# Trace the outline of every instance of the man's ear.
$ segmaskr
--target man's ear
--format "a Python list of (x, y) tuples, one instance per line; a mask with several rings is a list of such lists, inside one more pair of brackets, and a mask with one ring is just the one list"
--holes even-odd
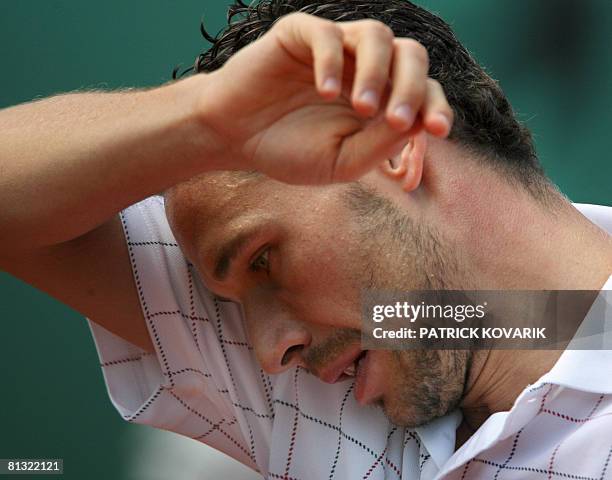
[(384, 161), (380, 166), (382, 171), (389, 177), (401, 182), (403, 190), (407, 192), (413, 191), (420, 185), (422, 176), (424, 160), (427, 147), (427, 135), (424, 130), (420, 130), (419, 132), (409, 138), (408, 142), (399, 155)]

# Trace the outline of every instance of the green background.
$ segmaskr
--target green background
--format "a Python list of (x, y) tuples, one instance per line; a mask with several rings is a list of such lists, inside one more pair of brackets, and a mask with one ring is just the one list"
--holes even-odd
[[(516, 110), (534, 133), (541, 161), (549, 175), (573, 201), (612, 205), (612, 164), (607, 153), (612, 144), (608, 130), (612, 124), (612, 57), (608, 51), (612, 41), (612, 2), (607, 0), (469, 1), (442, 0), (421, 2), (450, 22), (463, 42), (504, 88)], [(0, 458), (21, 457), (64, 457), (66, 478), (127, 478), (125, 463), (131, 447), (125, 430), (136, 427), (123, 423), (108, 399), (87, 325), (78, 314), (0, 271), (0, 307), (2, 327), (0, 335), (0, 392)], [(3, 0), (0, 4), (0, 50), (1, 74), (0, 107), (71, 90), (158, 85), (168, 80), (173, 67), (178, 64), (189, 65), (206, 44), (198, 33), (199, 18), (205, 13), (208, 29), (216, 33), (224, 24), (227, 1), (165, 0), (131, 1)]]

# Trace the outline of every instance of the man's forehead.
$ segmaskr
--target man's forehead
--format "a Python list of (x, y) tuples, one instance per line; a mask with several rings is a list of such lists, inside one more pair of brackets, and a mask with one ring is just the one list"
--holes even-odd
[(183, 209), (191, 213), (206, 214), (210, 211), (209, 215), (216, 216), (218, 212), (218, 207), (227, 207), (238, 202), (248, 202), (249, 196), (253, 195), (255, 189), (262, 188), (270, 179), (256, 172), (209, 172), (193, 178), (170, 189), (166, 196), (177, 213), (183, 213)]
[(229, 200), (238, 195), (243, 195), (254, 186), (259, 185), (270, 179), (257, 172), (229, 171), (215, 171), (205, 173), (192, 178), (173, 187), (167, 193), (181, 204), (185, 202), (201, 201), (202, 200), (209, 202), (216, 199), (220, 201)]
[(203, 229), (209, 232), (213, 232), (229, 222), (239, 215), (253, 209), (258, 204), (257, 199), (262, 197), (262, 190), (270, 180), (264, 176), (255, 172), (212, 172), (195, 177), (172, 188), (165, 193), (166, 205), (166, 213), (173, 231), (182, 244), (193, 244)]
[(173, 188), (166, 193), (166, 211), (170, 225), (177, 239), (187, 254), (194, 260), (198, 252), (214, 250), (215, 245), (226, 243), (230, 238), (239, 235), (244, 230), (255, 230), (258, 224), (274, 222), (283, 224), (296, 220), (305, 225), (310, 224), (306, 217), (308, 212), (318, 212), (319, 217), (329, 214), (329, 200), (335, 205), (340, 185), (314, 186), (303, 186), (289, 185), (269, 178), (256, 172), (213, 172), (196, 177)]

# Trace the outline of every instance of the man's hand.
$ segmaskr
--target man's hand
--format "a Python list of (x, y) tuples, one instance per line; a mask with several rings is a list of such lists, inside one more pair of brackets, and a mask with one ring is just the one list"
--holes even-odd
[(427, 78), (427, 54), (414, 40), (394, 39), (387, 27), (372, 21), (334, 23), (301, 13), (282, 18), (267, 34), (232, 57), (221, 69), (209, 75), (199, 75), (154, 89), (113, 92), (84, 92), (62, 95), (0, 110), (0, 268), (42, 289), (135, 344), (152, 350), (132, 278), (129, 259), (117, 211), (206, 171), (229, 169), (256, 170), (291, 183), (321, 183), (354, 179), (400, 150), (411, 133), (423, 128), (433, 135), (445, 137), (449, 131), (453, 115), (438, 84)]
[(272, 177), (291, 183), (315, 184), (355, 179), (387, 158), (397, 154), (407, 141), (407, 136), (423, 128), (434, 136), (443, 137), (449, 135), (453, 115), (439, 83), (428, 77), (428, 57), (426, 49), (413, 39), (395, 38), (390, 28), (379, 22), (371, 20), (336, 23), (303, 13), (295, 13), (282, 18), (268, 33), (236, 54), (219, 70), (206, 76), (206, 89), (199, 91), (201, 119), (211, 137), (218, 143), (213, 161), (221, 169), (258, 170)]
[(439, 84), (427, 77), (428, 63), (426, 50), (414, 40), (394, 38), (389, 28), (373, 20), (336, 23), (298, 12), (282, 18), (265, 35), (230, 58), (222, 68), (210, 74), (198, 75), (151, 90), (108, 93), (96, 92), (61, 95), (0, 111), (0, 246), (5, 254), (51, 246), (78, 238), (106, 222), (119, 211), (144, 198), (210, 170), (256, 170), (289, 183), (316, 184), (355, 179), (401, 150), (410, 135), (422, 129), (441, 138), (449, 134), (453, 115)]

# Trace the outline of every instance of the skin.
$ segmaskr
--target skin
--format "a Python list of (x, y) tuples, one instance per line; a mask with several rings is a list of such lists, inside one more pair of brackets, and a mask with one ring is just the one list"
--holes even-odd
[[(413, 273), (421, 268), (414, 255), (390, 240), (391, 232), (380, 235), (372, 242), (341, 197), (347, 186), (319, 187), (293, 187), (261, 177), (236, 180), (233, 174), (212, 174), (167, 193), (168, 217), (182, 249), (197, 267), (207, 286), (220, 296), (240, 302), (244, 310), (248, 335), (260, 363), (267, 372), (278, 373), (299, 364), (319, 376), (340, 355), (360, 342), (359, 328), (361, 324), (359, 295), (362, 288), (392, 285), (407, 289), (425, 287), (427, 277), (392, 275), (402, 270), (392, 266), (398, 260)], [(375, 376), (388, 378), (384, 397), (371, 399), (384, 408), (391, 420), (399, 424), (416, 425), (443, 414), (457, 404), (463, 381), (450, 372), (456, 362), (465, 375), (465, 355), (459, 357), (442, 352), (423, 352), (415, 357), (413, 352), (391, 352), (373, 351)], [(244, 235), (248, 238), (246, 245), (232, 263), (222, 281), (215, 274), (216, 257), (233, 238)], [(422, 400), (407, 402), (403, 399), (417, 396)], [(379, 253), (389, 251), (387, 258)], [(383, 259), (372, 264), (371, 259)]]
[[(612, 271), (612, 238), (583, 217), (551, 186), (545, 199), (536, 200), (525, 189), (512, 185), (502, 173), (481, 165), (455, 144), (425, 134), (413, 136), (400, 156), (385, 162), (361, 180), (361, 190), (370, 189), (371, 198), (362, 199), (361, 207), (374, 209), (370, 214), (350, 207), (345, 196), (356, 185), (309, 188), (285, 185), (262, 176), (238, 176), (224, 172), (203, 175), (166, 192), (168, 220), (182, 248), (196, 266), (207, 284), (216, 294), (243, 304), (248, 333), (259, 361), (268, 372), (275, 374), (299, 364), (319, 376), (326, 366), (359, 341), (360, 317), (359, 291), (363, 288), (395, 288), (403, 290), (434, 288), (483, 289), (600, 289)], [(522, 389), (539, 378), (553, 366), (562, 351), (522, 351), (494, 350), (469, 353), (462, 351), (372, 351), (371, 377), (376, 377), (377, 394), (365, 402), (381, 406), (394, 424), (418, 426), (461, 405), (466, 417), (458, 435), (459, 444), (493, 412), (508, 410)], [(215, 277), (215, 258), (235, 236), (245, 236), (247, 245), (222, 278)], [(382, 198), (388, 210), (371, 207)]]
[[(45, 291), (135, 345), (153, 351), (131, 275), (129, 260), (117, 212), (152, 194), (169, 189), (169, 216), (179, 240), (216, 293), (243, 302), (259, 360), (271, 374), (301, 363), (320, 373), (330, 357), (345, 348), (357, 329), (356, 292), (365, 282), (395, 281), (407, 287), (421, 282), (487, 288), (599, 288), (611, 270), (610, 239), (561, 201), (553, 215), (527, 195), (476, 164), (446, 138), (452, 125), (452, 112), (438, 83), (427, 77), (427, 52), (414, 40), (394, 38), (386, 26), (369, 20), (336, 24), (303, 14), (285, 16), (263, 37), (238, 52), (220, 70), (146, 91), (67, 94), (0, 111), (0, 268)], [(487, 412), (508, 406), (522, 382), (507, 382), (510, 373), (526, 381), (552, 360), (523, 358), (508, 368), (501, 352), (464, 362), (438, 359), (450, 389), (420, 406), (406, 401), (406, 392), (426, 383), (427, 368), (419, 368), (418, 359), (402, 358), (381, 351), (374, 363), (382, 378), (395, 377), (402, 386), (396, 391), (382, 384), (384, 407), (397, 423), (416, 424), (460, 402), (468, 414), (473, 408)], [(342, 186), (322, 186), (339, 181), (352, 181), (365, 175), (362, 182), (387, 197), (400, 212), (442, 241), (445, 265), (420, 263), (410, 244), (400, 247), (402, 258), (420, 268), (397, 269), (398, 250), (385, 250), (387, 238), (365, 237), (341, 200)], [(258, 260), (255, 271), (248, 268), (248, 251), (223, 281), (211, 279), (210, 252), (232, 235), (256, 227), (261, 238), (275, 239), (277, 249), (270, 252), (270, 278), (260, 270), (267, 260)], [(257, 170), (276, 180), (319, 187), (288, 187), (277, 182), (245, 182), (205, 173), (219, 170)], [(203, 174), (199, 179), (175, 189), (171, 187)], [(214, 195), (197, 186), (203, 180)]]
[[(414, 40), (394, 38), (387, 26), (371, 20), (337, 23), (298, 13), (283, 17), (270, 31), (232, 57), (223, 67), (210, 74), (202, 74), (153, 89), (65, 94), (0, 110), (0, 268), (42, 290), (135, 345), (154, 351), (138, 300), (118, 212), (132, 204), (200, 174), (217, 170), (257, 170), (277, 179), (298, 184), (320, 184), (355, 179), (401, 149), (410, 135), (423, 130), (444, 138), (450, 131), (453, 115), (439, 84), (427, 76), (427, 51)], [(304, 134), (311, 140), (305, 149)]]

